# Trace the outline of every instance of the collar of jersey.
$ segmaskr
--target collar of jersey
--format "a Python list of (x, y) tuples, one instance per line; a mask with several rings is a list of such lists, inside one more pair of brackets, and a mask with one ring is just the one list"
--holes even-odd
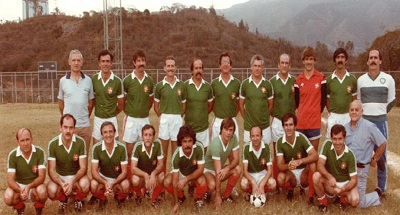
[[(105, 151), (106, 149), (106, 147), (103, 139), (101, 144), (102, 146), (102, 151)], [(114, 146), (112, 147), (116, 148), (117, 146), (117, 144), (115, 140), (114, 142)]]
[(184, 156), (189, 159), (192, 157), (194, 150), (197, 146), (195, 145), (197, 144), (194, 144), (192, 150), (192, 151), (189, 157), (186, 156), (183, 151), (182, 146), (179, 147), (179, 156), (182, 157)]
[[(18, 146), (16, 152), (16, 156), (19, 157), (17, 156), (22, 156), (23, 154), (22, 155), (22, 151), (20, 147), (21, 146)], [(34, 152), (36, 152), (36, 149), (32, 143), (31, 148), (32, 146), (32, 150), (31, 154)]]
[[(336, 78), (339, 79), (339, 78), (336, 74), (336, 69), (332, 74), (332, 79)], [(350, 76), (350, 73), (346, 70), (344, 77), (349, 76)]]
[[(346, 152), (347, 154), (349, 150), (348, 149), (347, 145), (344, 143), (345, 148), (342, 154), (341, 155), (337, 155), (336, 152), (335, 150), (335, 153), (337, 159), (338, 159), (342, 157)], [(333, 141), (330, 149), (333, 150), (334, 150)]]
[(286, 138), (286, 134), (283, 135), (282, 139), (282, 143), (286, 143), (291, 146), (294, 147), (296, 143), (297, 137), (301, 134), (299, 132), (295, 131), (295, 137), (293, 145), (287, 142)]
[[(252, 151), (256, 152), (254, 148), (253, 149), (252, 141), (250, 141), (249, 152), (254, 152)], [(261, 146), (260, 151), (265, 148), (265, 144), (261, 139)]]
[(172, 89), (176, 84), (177, 83), (180, 81), (177, 77), (178, 76), (174, 76), (175, 80), (175, 82), (172, 86), (167, 80), (166, 82), (166, 78), (165, 76), (162, 82), (163, 85), (168, 84), (171, 86)]
[[(108, 80), (113, 80), (114, 78), (114, 73), (111, 71), (110, 70), (111, 74)], [(101, 73), (102, 75), (101, 71), (97, 74), (100, 74), (98, 75), (98, 79), (99, 81), (102, 77)]]
[[(62, 138), (62, 134), (60, 134), (58, 140), (58, 144), (59, 146), (63, 145)], [(74, 134), (72, 135), (72, 139), (71, 143), (76, 142), (76, 135)]]

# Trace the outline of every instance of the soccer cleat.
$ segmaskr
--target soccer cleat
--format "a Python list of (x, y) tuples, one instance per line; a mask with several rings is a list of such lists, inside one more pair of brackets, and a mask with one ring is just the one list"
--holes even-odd
[(377, 192), (378, 195), (381, 201), (384, 200), (386, 200), (386, 192), (384, 192), (378, 187), (373, 191)]
[(82, 208), (83, 206), (82, 201), (78, 200), (75, 200), (74, 204), (74, 208), (76, 212), (82, 212)]
[(101, 200), (99, 201), (99, 205), (98, 210), (100, 211), (104, 209), (108, 202), (108, 201), (106, 198), (105, 200)]
[(250, 201), (250, 198), (251, 194), (247, 192), (244, 194), (244, 200), (248, 202)]
[(233, 196), (239, 196), (239, 193), (236, 187), (233, 187), (231, 194)]
[(225, 202), (232, 203), (236, 203), (236, 201), (231, 197), (233, 196), (230, 196), (226, 198), (223, 198), (224, 203)]
[(159, 200), (154, 200), (156, 201), (152, 201), (151, 204), (155, 209), (158, 209), (159, 208), (161, 204)]
[(195, 186), (190, 183), (189, 182), (188, 189), (188, 196), (190, 197), (194, 195), (195, 187)]
[(178, 203), (181, 204), (186, 200), (186, 198), (184, 194), (183, 197), (178, 197)]
[(200, 199), (195, 199), (195, 204), (197, 208), (197, 209), (201, 209), (203, 206), (203, 201)]
[(136, 205), (139, 206), (140, 205), (142, 201), (142, 197), (140, 196), (141, 197), (136, 197), (135, 200)]
[(60, 214), (64, 214), (66, 209), (67, 201), (60, 201), (59, 204), (58, 213)]
[(326, 206), (323, 204), (319, 204), (319, 206), (318, 207), (320, 212), (327, 212), (328, 210), (327, 206)]
[(25, 210), (25, 206), (22, 206), (24, 207), (20, 209), (16, 209), (18, 215), (24, 215)]
[(287, 193), (287, 200), (291, 201), (292, 200), (294, 199), (294, 194), (293, 190), (288, 190)]
[(347, 204), (340, 202), (339, 204), (339, 208), (343, 211), (344, 211), (348, 208)]
[(98, 200), (99, 199), (94, 196), (93, 196), (89, 199), (88, 204), (91, 205), (95, 205), (93, 204), (97, 203)]
[(309, 205), (313, 205), (314, 203), (314, 197), (309, 197), (308, 199), (308, 203)]
[(205, 193), (203, 198), (206, 203), (210, 203), (211, 199), (211, 193), (207, 192)]
[(151, 193), (153, 193), (148, 190), (146, 190), (144, 196), (148, 199), (152, 198), (151, 197)]
[(118, 199), (118, 195), (116, 193), (114, 196), (114, 199), (117, 204), (118, 208), (120, 208), (122, 206), (125, 201), (125, 199)]
[(128, 195), (127, 200), (129, 201), (133, 199), (133, 192), (129, 192)]
[(305, 195), (305, 189), (301, 188), (300, 189), (300, 195), (303, 196)]
[(43, 210), (43, 208), (35, 208), (36, 215), (41, 215)]

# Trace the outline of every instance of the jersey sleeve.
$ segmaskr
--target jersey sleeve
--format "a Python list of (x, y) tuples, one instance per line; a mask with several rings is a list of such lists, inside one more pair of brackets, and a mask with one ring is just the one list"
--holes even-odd
[(131, 159), (132, 160), (138, 161), (139, 160), (139, 156), (140, 152), (139, 149), (139, 145), (142, 145), (142, 142), (138, 143), (136, 143), (134, 147)]
[(331, 145), (327, 143), (331, 142), (329, 140), (325, 140), (323, 144), (322, 148), (319, 155), (319, 158), (321, 158), (325, 160), (327, 160), (327, 155), (329, 148), (328, 144), (329, 145)]
[(205, 164), (204, 150), (202, 146), (198, 146), (203, 144), (198, 144), (196, 148), (199, 148), (197, 149), (198, 153), (196, 153), (196, 158), (194, 159), (196, 159), (198, 164)]
[(247, 79), (246, 79), (241, 83), (239, 93), (240, 91), (240, 96), (238, 96), (242, 99), (245, 99), (246, 97), (246, 85), (245, 83)]
[(124, 93), (123, 86), (121, 79), (118, 78), (117, 94), (117, 98), (122, 98), (124, 97)]
[(154, 82), (151, 76), (147, 76), (149, 77), (149, 86), (150, 84), (149, 88), (150, 92), (149, 90), (149, 96), (153, 96), (155, 92), (155, 89)]
[(99, 163), (99, 156), (98, 151), (100, 150), (97, 150), (97, 147), (101, 147), (101, 145), (95, 145), (92, 150), (92, 163)]
[(38, 168), (41, 169), (46, 169), (46, 157), (43, 149), (42, 149), (38, 147), (37, 146), (36, 150), (38, 153), (39, 157), (38, 164)]
[(155, 88), (155, 92), (154, 99), (156, 102), (160, 102), (161, 94), (160, 89), (161, 91), (160, 87), (161, 89), (162, 82), (161, 82), (157, 84)]
[(242, 162), (244, 163), (248, 163), (248, 153), (247, 153), (249, 145), (247, 144), (246, 143), (243, 147), (243, 157)]
[(125, 165), (128, 164), (127, 153), (127, 149), (126, 151), (125, 145), (121, 144), (120, 144), (122, 152), (121, 154), (120, 152), (120, 163), (121, 165)]
[(270, 81), (268, 80), (265, 81), (267, 82), (269, 87), (268, 86), (267, 94), (268, 100), (270, 100), (274, 98), (274, 94), (273, 87)]
[[(157, 144), (160, 146), (156, 148), (158, 148), (157, 155), (157, 159), (160, 160), (164, 158), (162, 147), (162, 145), (160, 141), (157, 141), (157, 143)], [(154, 143), (152, 144), (155, 144), (156, 142)]]
[(55, 160), (56, 154), (55, 156), (55, 151), (53, 142), (50, 141), (48, 145), (48, 160)]
[(282, 145), (284, 143), (280, 142), (282, 141), (282, 136), (279, 140), (278, 138), (278, 141), (276, 145), (276, 148), (277, 152), (276, 156), (283, 156), (283, 152)]
[(179, 172), (179, 151), (180, 147), (177, 147), (174, 153), (173, 152), (172, 162), (171, 160), (172, 166), (172, 172)]
[(16, 159), (15, 152), (14, 150), (10, 152), (8, 156), (7, 167), (7, 172), (16, 172), (16, 162), (15, 157)]

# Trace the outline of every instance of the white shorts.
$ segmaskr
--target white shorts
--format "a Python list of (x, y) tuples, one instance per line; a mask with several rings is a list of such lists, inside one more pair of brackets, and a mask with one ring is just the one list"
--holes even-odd
[(266, 170), (262, 170), (262, 171), (255, 173), (249, 173), (251, 177), (253, 177), (256, 181), (256, 182), (258, 185), (265, 176), (266, 176), (267, 172)]
[(162, 113), (159, 119), (159, 132), (158, 137), (161, 139), (166, 140), (177, 141), (177, 137), (179, 130), (183, 123), (183, 120), (180, 114), (166, 114)]
[(74, 176), (74, 175), (63, 176), (58, 174), (59, 178), (64, 182), (70, 181)]
[(111, 184), (112, 183), (115, 181), (115, 178), (113, 178), (107, 177), (103, 175), (99, 172), (99, 175), (103, 178), (109, 183)]
[(149, 118), (148, 117), (144, 118), (136, 118), (125, 115), (124, 119), (123, 130), (124, 134), (123, 137), (123, 141), (125, 141), (127, 143), (134, 143), (143, 139), (141, 137), (142, 133), (142, 129), (146, 124), (150, 124)]
[(344, 182), (338, 182), (337, 181), (336, 186), (340, 188), (346, 185), (349, 181), (348, 180)]
[(94, 119), (94, 124), (93, 128), (92, 137), (99, 141), (103, 139), (101, 133), (100, 129), (102, 124), (103, 123), (107, 121), (112, 122), (114, 125), (116, 130), (115, 134), (115, 138), (117, 138), (119, 136), (118, 131), (118, 124), (117, 119), (116, 117), (106, 118), (100, 118), (95, 116)]
[(299, 186), (300, 186), (300, 179), (301, 175), (304, 170), (304, 168), (302, 169), (298, 169), (290, 170), (294, 175), (296, 179), (297, 184), (296, 187)]
[(211, 173), (214, 177), (216, 175), (215, 172), (215, 170), (211, 170), (206, 168), (204, 168), (204, 173)]
[[(262, 141), (263, 141), (269, 145), (271, 141), (271, 128), (269, 127), (263, 130), (262, 131), (263, 137)], [(244, 130), (244, 142), (246, 143), (250, 142), (251, 138), (250, 140), (250, 131), (248, 131)]]
[(331, 112), (329, 116), (328, 115), (327, 123), (326, 138), (330, 139), (331, 138), (331, 134), (330, 133), (333, 126), (333, 125), (338, 124), (344, 125), (349, 122), (350, 122), (350, 118), (349, 113), (341, 114), (339, 114)]
[[(31, 202), (31, 196), (32, 190), (35, 188), (31, 188), (33, 189), (30, 189), (28, 196), (28, 198), (24, 201), (27, 202)], [(21, 189), (24, 189), (27, 185), (16, 182)]]
[(210, 142), (209, 129), (207, 129), (201, 132), (197, 132), (196, 134), (196, 138), (198, 142), (199, 141), (202, 143), (204, 148), (208, 147)]
[(284, 135), (284, 130), (282, 126), (281, 120), (275, 117), (274, 117), (271, 124), (271, 134), (272, 140), (273, 142), (277, 142), (278, 139)]
[[(220, 135), (220, 127), (223, 120), (223, 119), (215, 117), (213, 121), (211, 129), (212, 129), (212, 135), (211, 140), (212, 140)], [(235, 117), (232, 118), (235, 124), (235, 134), (238, 140), (239, 140), (239, 129), (237, 121)]]

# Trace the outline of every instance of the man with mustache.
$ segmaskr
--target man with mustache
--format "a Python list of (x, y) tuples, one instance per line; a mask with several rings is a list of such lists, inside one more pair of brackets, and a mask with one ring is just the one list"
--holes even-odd
[(190, 68), (192, 72), (192, 77), (185, 82), (186, 98), (185, 124), (191, 126), (196, 133), (196, 140), (200, 142), (203, 145), (205, 152), (210, 142), (208, 116), (212, 109), (212, 104), (213, 98), (211, 85), (202, 78), (204, 67), (202, 61), (197, 58), (192, 61)]
[(260, 55), (254, 55), (251, 59), (250, 64), (252, 73), (250, 77), (242, 82), (240, 89), (240, 98), (239, 102), (240, 110), (241, 114), (244, 119), (244, 142), (246, 143), (250, 141), (250, 130), (252, 126), (258, 125), (262, 130), (262, 135), (264, 143), (269, 144), (271, 141), (270, 116), (272, 114), (273, 104), (273, 99), (274, 95), (272, 86), (270, 82), (262, 76), (263, 72), (264, 58)]
[[(318, 150), (319, 142), (321, 135), (321, 115), (326, 105), (326, 80), (324, 75), (315, 69), (316, 58), (315, 51), (312, 47), (307, 47), (303, 50), (302, 57), (302, 61), (305, 67), (305, 69), (296, 79), (294, 87), (295, 87), (295, 99), (297, 111), (298, 124), (296, 130), (304, 134), (309, 140), (316, 151)], [(314, 201), (314, 192), (312, 178), (317, 164), (313, 165), (310, 165), (310, 169), (308, 178), (309, 190), (309, 202), (311, 205)]]
[(89, 151), (92, 133), (89, 119), (93, 109), (94, 95), (92, 82), (90, 77), (84, 74), (81, 70), (83, 63), (83, 58), (82, 53), (78, 50), (71, 50), (69, 56), (68, 63), (70, 67), (70, 71), (65, 76), (60, 79), (59, 86), (58, 102), (61, 115), (63, 115), (68, 113), (74, 116), (76, 120), (76, 126), (74, 132), (78, 135), (84, 139), (86, 146), (86, 151)]
[(343, 125), (350, 121), (350, 117), (348, 113), (350, 102), (356, 99), (357, 91), (357, 80), (354, 75), (350, 74), (346, 69), (346, 64), (348, 59), (348, 55), (345, 49), (339, 48), (334, 51), (333, 57), (333, 62), (335, 63), (336, 69), (327, 79), (327, 106), (328, 114), (326, 136), (329, 140), (330, 136), (331, 138), (330, 131), (333, 125), (338, 124)]
[[(376, 125), (387, 140), (389, 137), (388, 132), (387, 115), (396, 102), (395, 87), (395, 82), (392, 76), (379, 70), (382, 63), (382, 53), (378, 50), (374, 49), (369, 51), (367, 60), (368, 72), (358, 78), (357, 83), (357, 99), (361, 100), (363, 107), (363, 117)], [(384, 197), (386, 196), (387, 180), (386, 148), (383, 154), (377, 162), (377, 176), (378, 186), (375, 190)], [(376, 151), (376, 146), (373, 151)]]
[(196, 187), (195, 202), (197, 209), (200, 209), (203, 205), (202, 199), (207, 190), (206, 178), (203, 173), (204, 169), (204, 154), (203, 145), (199, 142), (197, 140), (195, 131), (190, 126), (186, 125), (180, 128), (177, 138), (178, 142), (178, 147), (173, 154), (171, 164), (172, 162), (172, 171), (165, 176), (164, 182), (164, 186), (169, 193), (173, 194), (174, 200), (173, 213), (177, 212), (180, 204), (182, 204), (186, 199), (183, 189), (187, 185), (191, 184)]
[(133, 175), (131, 180), (136, 196), (135, 200), (137, 205), (140, 205), (142, 200), (142, 187), (149, 191), (152, 191), (151, 201), (151, 205), (155, 208), (159, 207), (161, 203), (159, 197), (159, 193), (163, 190), (164, 171), (163, 173), (164, 157), (162, 147), (160, 141), (155, 139), (155, 135), (156, 133), (154, 127), (148, 124), (142, 128), (142, 141), (138, 142), (135, 146), (133, 152), (131, 160), (132, 160), (131, 169)]
[(34, 205), (37, 215), (41, 215), (47, 199), (47, 192), (45, 184), (44, 184), (46, 176), (46, 163), (44, 150), (39, 147), (32, 144), (32, 135), (30, 130), (26, 128), (22, 128), (17, 131), (16, 136), (18, 147), (12, 150), (9, 154), (7, 160), (7, 187), (4, 193), (4, 201), (6, 205), (11, 206), (16, 210), (18, 215), (25, 213), (25, 201), (30, 201), (34, 202)]
[[(159, 131), (158, 136), (160, 139), (162, 144), (163, 154), (167, 157), (168, 153), (169, 143), (171, 140), (171, 152), (174, 152), (177, 147), (177, 136), (179, 129), (183, 123), (182, 116), (185, 112), (186, 106), (186, 98), (185, 87), (183, 82), (179, 80), (175, 74), (177, 68), (175, 58), (172, 56), (167, 56), (164, 62), (164, 70), (166, 74), (165, 78), (156, 85), (154, 101), (154, 110), (159, 118)], [(166, 173), (166, 159), (164, 159), (164, 173)]]
[(107, 121), (102, 123), (100, 129), (103, 140), (93, 146), (91, 168), (92, 178), (90, 186), (92, 194), (99, 200), (99, 210), (103, 210), (108, 201), (106, 195), (114, 193), (114, 198), (117, 203), (118, 207), (121, 207), (128, 195), (129, 187), (129, 182), (126, 178), (128, 160), (125, 145), (115, 139), (116, 128), (112, 122)]
[(93, 76), (92, 79), (93, 88), (95, 96), (94, 103), (95, 103), (93, 135), (93, 145), (103, 139), (100, 131), (100, 127), (103, 122), (109, 121), (113, 123), (116, 129), (115, 137), (118, 139), (118, 128), (117, 115), (123, 110), (123, 106), (124, 102), (123, 97), (124, 97), (121, 79), (112, 72), (111, 69), (113, 61), (113, 55), (107, 50), (102, 50), (98, 55), (99, 66), (101, 67), (101, 71)]
[(50, 179), (47, 186), (48, 196), (52, 201), (59, 200), (59, 206), (58, 210), (60, 214), (65, 212), (68, 199), (68, 196), (75, 195), (75, 202), (74, 206), (76, 212), (82, 212), (83, 202), (89, 192), (90, 182), (87, 173), (87, 154), (84, 140), (80, 137), (74, 134), (76, 123), (77, 123), (74, 117), (70, 114), (64, 114), (60, 120), (60, 128), (61, 134), (52, 139), (49, 143), (48, 148), (48, 172)]

